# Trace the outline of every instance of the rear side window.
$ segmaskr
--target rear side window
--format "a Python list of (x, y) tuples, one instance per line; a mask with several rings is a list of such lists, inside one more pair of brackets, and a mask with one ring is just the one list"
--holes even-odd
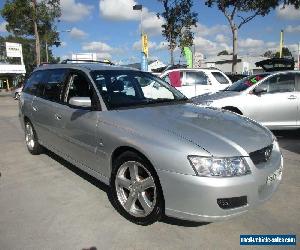
[(188, 86), (192, 86), (196, 84), (199, 85), (208, 85), (209, 83), (207, 75), (205, 73), (198, 71), (200, 72), (186, 72), (186, 80), (184, 84), (184, 85)]
[(68, 70), (66, 69), (56, 69), (54, 70), (49, 70), (48, 73), (48, 78), (46, 82), (43, 87), (43, 92), (41, 95), (42, 98), (55, 102), (59, 102), (61, 101), (61, 97), (62, 91), (67, 74)]
[(23, 92), (34, 95), (36, 95), (40, 86), (43, 82), (45, 82), (47, 76), (47, 72), (43, 70), (44, 71), (37, 71), (33, 72), (27, 80), (24, 87)]
[(291, 74), (287, 73), (288, 74), (279, 74), (271, 77), (266, 81), (264, 83), (260, 84), (261, 87), (265, 87), (267, 89), (267, 93), (272, 93), (287, 92), (291, 92), (295, 91), (295, 74)]
[(215, 78), (220, 84), (229, 84), (229, 82), (224, 75), (220, 72), (212, 72), (212, 74)]

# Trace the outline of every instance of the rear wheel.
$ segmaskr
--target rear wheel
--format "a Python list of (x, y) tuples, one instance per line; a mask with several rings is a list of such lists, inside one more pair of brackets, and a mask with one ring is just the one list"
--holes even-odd
[(112, 200), (119, 213), (129, 220), (140, 225), (149, 225), (160, 219), (163, 211), (163, 199), (160, 184), (156, 173), (151, 165), (144, 159), (137, 154), (132, 152), (125, 152), (115, 162), (110, 185), (111, 184)]
[(30, 153), (34, 155), (40, 154), (42, 151), (42, 147), (38, 142), (36, 133), (32, 125), (29, 121), (26, 121), (25, 124), (25, 140), (27, 148)]

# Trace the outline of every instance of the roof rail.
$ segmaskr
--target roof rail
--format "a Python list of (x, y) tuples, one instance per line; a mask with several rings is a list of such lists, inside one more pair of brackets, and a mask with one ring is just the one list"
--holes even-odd
[(66, 59), (62, 61), (61, 60), (61, 64), (67, 64), (69, 62), (74, 62), (89, 63), (101, 63), (105, 64), (114, 65), (114, 63), (113, 63), (108, 60), (101, 61), (95, 60), (88, 60), (72, 59)]

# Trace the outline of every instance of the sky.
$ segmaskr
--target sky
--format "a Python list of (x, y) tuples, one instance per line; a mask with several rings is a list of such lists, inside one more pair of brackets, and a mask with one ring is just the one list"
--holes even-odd
[[(142, 19), (142, 30), (148, 34), (149, 44), (149, 59), (158, 59), (165, 63), (169, 63), (170, 57), (167, 48), (167, 43), (161, 34), (161, 26), (164, 22), (163, 18), (157, 18), (156, 13), (162, 12), (162, 4), (156, 0), (61, 0), (62, 15), (56, 29), (60, 32), (61, 47), (53, 47), (53, 54), (63, 59), (70, 58), (72, 53), (82, 53), (87, 52), (96, 53), (99, 59), (107, 58), (118, 64), (128, 64), (140, 61), (141, 48), (140, 37), (141, 11), (131, 10), (134, 4), (143, 4)], [(277, 51), (279, 47), (280, 30), (285, 29), (285, 44), (293, 53), (296, 57), (300, 40), (300, 10), (296, 10), (291, 6), (286, 6), (284, 9), (280, 7), (272, 11), (266, 17), (257, 17), (242, 27), (239, 31), (239, 55), (261, 56), (267, 50)], [(194, 0), (193, 11), (199, 14), (197, 26), (194, 30), (195, 34), (195, 51), (201, 53), (206, 57), (210, 57), (225, 49), (231, 51), (231, 34), (226, 17), (215, 7), (210, 8), (204, 5), (205, 0)], [(8, 34), (5, 28), (5, 22), (0, 16), (0, 35), (4, 36)], [(175, 63), (180, 59), (180, 54), (178, 49), (175, 54)], [(0, 9), (4, 4), (5, 0), (0, 0)]]

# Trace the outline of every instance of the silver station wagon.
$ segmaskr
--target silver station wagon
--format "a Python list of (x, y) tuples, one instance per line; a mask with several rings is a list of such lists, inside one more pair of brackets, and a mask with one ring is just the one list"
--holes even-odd
[(148, 225), (158, 220), (165, 215), (191, 221), (213, 221), (225, 219), (241, 214), (270, 198), (279, 185), (282, 175), (283, 159), (276, 139), (268, 129), (249, 119), (228, 111), (203, 108), (191, 104), (187, 98), (177, 90), (159, 78), (149, 73), (128, 68), (109, 65), (102, 63), (66, 63), (38, 67), (27, 80), (19, 100), (20, 110), (20, 120), (25, 132), (25, 139), (28, 150), (33, 154), (41, 154), (43, 147), (48, 149), (109, 186), (112, 203), (119, 213), (132, 222), (142, 225)]

